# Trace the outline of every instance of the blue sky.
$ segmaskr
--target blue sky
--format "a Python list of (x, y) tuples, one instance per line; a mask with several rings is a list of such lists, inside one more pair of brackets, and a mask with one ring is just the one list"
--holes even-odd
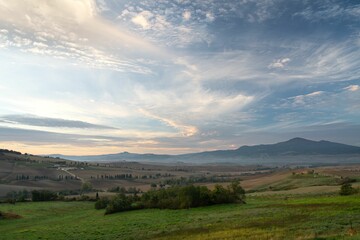
[(321, 1), (247, 0), (228, 1), (202, 0), (187, 1), (151, 0), (127, 1), (103, 0), (54, 0), (0, 1), (0, 147), (38, 154), (57, 153), (83, 155), (121, 152), (125, 151), (142, 153), (147, 152), (174, 154), (219, 149), (232, 149), (247, 144), (273, 143), (295, 137), (303, 137), (316, 140), (325, 139), (360, 146), (360, 3), (356, 1), (325, 0)]

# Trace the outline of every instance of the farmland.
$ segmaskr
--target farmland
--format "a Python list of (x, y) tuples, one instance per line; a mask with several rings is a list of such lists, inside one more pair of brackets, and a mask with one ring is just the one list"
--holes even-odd
[(244, 166), (233, 164), (209, 164), (197, 165), (180, 163), (164, 164), (132, 162), (124, 161), (111, 163), (79, 162), (53, 158), (27, 155), (3, 154), (0, 158), (0, 198), (4, 198), (9, 192), (13, 191), (45, 189), (55, 191), (79, 191), (85, 182), (91, 184), (93, 195), (98, 191), (103, 195), (111, 195), (109, 189), (130, 188), (145, 192), (154, 186), (158, 187), (176, 184), (191, 184), (207, 186), (212, 189), (216, 183), (226, 185), (233, 180), (241, 180), (241, 184), (247, 191), (252, 193), (285, 191), (290, 190), (294, 192), (300, 189), (302, 193), (315, 187), (324, 186), (322, 192), (336, 192), (344, 179), (349, 178), (358, 181), (360, 177), (360, 165), (328, 166), (292, 167), (269, 167), (258, 165), (250, 165)]

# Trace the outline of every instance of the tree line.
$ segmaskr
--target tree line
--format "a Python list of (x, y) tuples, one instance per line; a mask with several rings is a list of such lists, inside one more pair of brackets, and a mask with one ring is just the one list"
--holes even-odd
[(129, 187), (127, 188), (123, 187), (118, 186), (110, 188), (106, 191), (111, 192), (117, 193), (130, 194), (128, 193), (132, 194), (136, 194), (141, 192), (141, 190), (136, 188), (137, 187)]
[(109, 214), (119, 212), (147, 208), (172, 209), (182, 209), (228, 203), (245, 203), (245, 191), (240, 185), (239, 181), (235, 181), (225, 188), (221, 185), (216, 185), (215, 188), (211, 190), (204, 186), (196, 186), (192, 185), (182, 186), (177, 186), (161, 189), (154, 189), (147, 192), (140, 196), (136, 195), (136, 194), (128, 196), (124, 194), (119, 194), (111, 200), (105, 198), (99, 199), (95, 204), (95, 209), (105, 209), (105, 214)]
[(5, 149), (0, 149), (0, 153), (11, 153), (12, 154), (21, 155), (22, 153), (17, 151)]
[(205, 183), (212, 182), (210, 183), (223, 182), (236, 181), (240, 181), (240, 179), (232, 176), (230, 175), (226, 175), (228, 176), (208, 176), (210, 177), (202, 176), (191, 176), (187, 178), (186, 177), (174, 178), (166, 179), (162, 180), (159, 184), (159, 186), (163, 186), (170, 185), (172, 186), (177, 185), (185, 185), (197, 183)]

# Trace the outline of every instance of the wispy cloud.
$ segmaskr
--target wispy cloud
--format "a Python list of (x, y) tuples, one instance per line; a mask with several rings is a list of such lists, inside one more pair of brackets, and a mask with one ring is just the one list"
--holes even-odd
[(174, 129), (178, 129), (183, 136), (187, 137), (195, 135), (198, 131), (198, 129), (194, 126), (186, 125), (176, 122), (173, 120), (165, 118), (158, 116), (155, 115), (146, 110), (142, 109), (138, 110), (144, 115), (161, 121), (170, 126), (176, 128)]
[[(0, 37), (0, 44), (2, 48), (18, 48), (22, 51), (34, 54), (51, 56), (56, 58), (69, 60), (92, 68), (109, 69), (116, 71), (126, 71), (147, 74), (152, 71), (137, 60), (139, 53), (140, 48), (143, 59), (144, 53), (150, 56), (156, 54), (158, 56), (165, 52), (147, 41), (139, 39), (136, 35), (118, 27), (116, 27), (102, 19), (98, 13), (97, 4), (93, 1), (54, 1), (50, 2), (46, 1), (18, 1), (4, 2), (0, 2), (0, 19), (3, 25), (2, 37)], [(113, 51), (114, 47), (123, 51)]]
[(316, 4), (313, 5), (308, 7), (302, 11), (295, 13), (294, 16), (300, 16), (308, 20), (313, 21), (320, 21), (332, 19), (336, 21), (340, 18), (350, 18), (359, 17), (360, 15), (360, 7), (358, 4), (350, 5), (346, 5), (340, 1), (329, 1), (329, 3), (327, 4), (321, 4), (321, 6), (320, 6)]
[(295, 105), (303, 105), (307, 103), (309, 101), (315, 101), (316, 97), (320, 96), (321, 95), (325, 93), (322, 91), (316, 91), (308, 94), (295, 96), (296, 97), (292, 97), (289, 99), (293, 99)]
[(292, 60), (289, 58), (281, 58), (283, 59), (278, 59), (272, 62), (272, 63), (267, 67), (271, 69), (274, 68), (283, 68)]
[(0, 119), (4, 122), (10, 123), (13, 124), (21, 124), (33, 126), (39, 126), (57, 128), (57, 127), (74, 128), (82, 128), (89, 129), (93, 128), (98, 129), (117, 129), (112, 127), (94, 124), (89, 123), (81, 121), (72, 120), (60, 119), (43, 117), (31, 115), (8, 115), (6, 116), (1, 116)]
[(350, 85), (346, 87), (343, 89), (353, 92), (358, 91), (360, 89), (359, 85)]

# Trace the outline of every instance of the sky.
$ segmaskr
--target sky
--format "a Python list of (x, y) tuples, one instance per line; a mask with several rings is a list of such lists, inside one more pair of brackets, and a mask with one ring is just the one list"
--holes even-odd
[(0, 0), (0, 147), (36, 154), (54, 154), (87, 155), (123, 152), (176, 154), (219, 149), (234, 149), (244, 145), (273, 143), (299, 137), (315, 140), (327, 140), (360, 146), (360, 2), (356, 0), (165, 0)]

